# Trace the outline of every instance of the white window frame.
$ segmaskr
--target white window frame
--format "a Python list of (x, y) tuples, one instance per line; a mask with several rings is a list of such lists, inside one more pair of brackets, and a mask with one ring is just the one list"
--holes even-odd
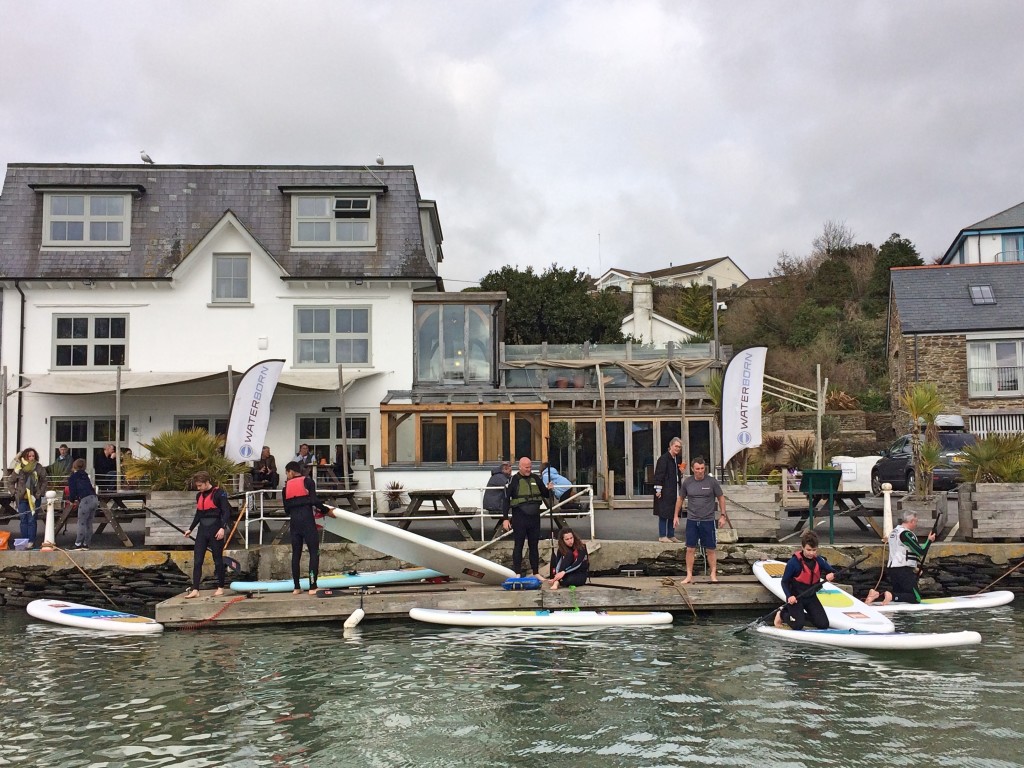
[[(119, 366), (123, 368), (127, 367), (129, 358), (130, 323), (128, 314), (86, 313), (60, 313), (53, 315), (51, 349), (51, 368), (56, 371), (79, 370), (113, 370)], [(96, 319), (123, 319), (125, 324), (125, 334), (122, 344), (113, 342), (120, 337), (96, 337), (95, 332), (95, 323)], [(87, 350), (87, 363), (83, 365), (64, 365), (58, 363), (58, 348), (64, 346), (85, 346)], [(58, 330), (59, 322), (66, 319), (70, 320), (83, 319), (87, 320), (87, 335), (83, 338), (58, 338)], [(124, 346), (124, 362), (99, 365), (94, 363), (96, 346), (114, 346)]]
[[(114, 420), (114, 415), (108, 416), (52, 416), (50, 420), (53, 439), (50, 443), (55, 446), (62, 444), (68, 444), (69, 452), (74, 458), (85, 458), (87, 469), (95, 480), (94, 458), (97, 453), (102, 451), (106, 444), (110, 443), (116, 446), (127, 446), (126, 436), (128, 432), (128, 417), (122, 415), (119, 440), (111, 439), (101, 439), (96, 437), (96, 427), (97, 423), (109, 422), (112, 427)], [(61, 428), (65, 425), (72, 425), (76, 422), (84, 422), (86, 429), (86, 439), (75, 441), (70, 434), (61, 432)]]
[[(291, 217), (291, 247), (307, 249), (328, 249), (376, 247), (376, 206), (377, 198), (375, 194), (364, 192), (360, 193), (292, 194)], [(338, 224), (347, 221), (365, 221), (367, 225), (366, 239), (338, 239)], [(300, 240), (300, 224), (318, 224), (327, 224), (329, 237), (326, 239)], [(300, 215), (300, 201), (317, 200), (325, 200), (325, 205), (319, 214)], [(345, 207), (353, 205), (355, 201), (366, 201), (366, 214)]]
[[(310, 452), (316, 456), (318, 461), (326, 457), (328, 465), (333, 465), (337, 457), (337, 449), (341, 446), (340, 423), (342, 416), (340, 412), (321, 412), (317, 413), (301, 413), (296, 415), (296, 446), (306, 442), (310, 447)], [(350, 460), (349, 469), (365, 469), (369, 462), (370, 435), (371, 423), (370, 414), (365, 412), (348, 412), (344, 415), (348, 422), (359, 420), (365, 420), (365, 438), (353, 438), (349, 429), (346, 438)], [(328, 422), (328, 436), (303, 436), (302, 423), (303, 419), (324, 420)], [(352, 459), (353, 448), (363, 448), (364, 461)]]
[[(1024, 340), (1009, 338), (969, 340), (967, 349), (968, 371), (968, 397), (973, 398), (998, 398), (1019, 397), (1024, 394)], [(1016, 366), (999, 366), (996, 351), (996, 344), (1015, 344)], [(972, 361), (979, 362), (983, 360), (988, 361), (990, 365), (982, 366), (972, 365)]]
[[(252, 288), (251, 283), (251, 255), (247, 253), (213, 253), (211, 272), (212, 276), (211, 303), (218, 305), (251, 305)], [(242, 278), (234, 275), (225, 278), (218, 275), (219, 267), (224, 262), (239, 263), (244, 261), (245, 271), (245, 295), (241, 297), (224, 297), (218, 296), (218, 281), (223, 279), (232, 281), (236, 281)]]
[[(294, 325), (294, 353), (295, 367), (333, 367), (339, 364), (336, 353), (338, 341), (366, 340), (366, 360), (341, 361), (342, 366), (365, 367), (372, 367), (373, 341), (372, 311), (370, 305), (343, 306), (331, 305), (329, 306), (295, 306)], [(339, 333), (336, 329), (338, 311), (364, 311), (366, 315), (366, 332)], [(300, 313), (323, 311), (328, 312), (329, 326), (327, 331), (300, 332)], [(311, 341), (328, 341), (329, 360), (324, 361), (311, 360), (301, 353), (302, 343)]]
[[(132, 199), (130, 193), (99, 191), (92, 192), (86, 191), (50, 191), (43, 195), (43, 219), (42, 246), (50, 248), (65, 248), (69, 249), (125, 247), (130, 246), (131, 214)], [(73, 240), (63, 239), (53, 239), (52, 234), (52, 225), (59, 222), (81, 223), (83, 228), (82, 238)], [(107, 222), (121, 223), (121, 238), (116, 240), (102, 239), (92, 240), (91, 224)], [(92, 213), (94, 199), (98, 200), (104, 198), (120, 198), (122, 202), (122, 215), (109, 215), (98, 213)], [(56, 214), (51, 211), (58, 198), (83, 198), (82, 214)]]
[[(208, 434), (219, 435), (226, 435), (230, 417), (222, 415), (189, 415), (175, 415), (173, 419), (174, 431), (184, 431), (179, 422), (185, 420), (193, 423), (192, 427), (186, 427), (185, 429), (195, 428), (199, 427), (205, 429)], [(224, 428), (223, 432), (216, 431), (217, 426), (217, 422), (221, 422)], [(212, 424), (214, 431), (211, 431)]]

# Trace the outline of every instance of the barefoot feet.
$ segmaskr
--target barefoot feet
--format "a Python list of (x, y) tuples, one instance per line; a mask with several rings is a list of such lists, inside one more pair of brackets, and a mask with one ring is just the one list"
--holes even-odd
[(214, 591), (214, 596), (223, 596), (224, 594), (224, 589), (220, 587), (219, 587)]
[(199, 595), (199, 590), (194, 589), (185, 594), (185, 598), (190, 599), (197, 598)]

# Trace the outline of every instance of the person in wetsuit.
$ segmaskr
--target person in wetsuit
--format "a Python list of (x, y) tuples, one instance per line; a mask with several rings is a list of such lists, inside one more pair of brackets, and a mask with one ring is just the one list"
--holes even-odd
[(589, 562), (587, 550), (585, 544), (577, 539), (573, 530), (567, 526), (559, 531), (557, 548), (553, 551), (550, 572), (551, 589), (557, 589), (561, 586), (583, 586), (587, 581), (589, 574)]
[(309, 551), (309, 594), (316, 594), (319, 565), (319, 538), (314, 509), (326, 515), (328, 509), (317, 498), (315, 481), (303, 472), (303, 465), (296, 461), (292, 461), (285, 466), (286, 480), (283, 491), (283, 506), (290, 516), (290, 529), (292, 549), (291, 568), (294, 586), (293, 594), (301, 594), (300, 573), (300, 565), (303, 543)]
[(787, 623), (793, 630), (802, 630), (809, 620), (817, 629), (827, 629), (829, 625), (828, 617), (817, 596), (817, 592), (822, 580), (830, 581), (834, 580), (834, 570), (823, 556), (818, 555), (818, 535), (813, 530), (806, 530), (801, 538), (801, 550), (794, 553), (787, 563), (782, 579), (782, 586), (786, 599), (786, 604), (776, 614), (774, 622), (775, 626), (781, 628)]
[[(930, 532), (923, 544), (917, 537), (915, 531), (919, 517), (915, 512), (908, 510), (901, 516), (901, 523), (892, 530), (888, 538), (889, 555), (888, 564), (888, 576), (892, 586), (892, 593), (886, 591), (880, 604), (885, 605), (892, 601), (914, 603), (920, 603), (922, 599), (917, 587), (920, 575), (920, 565), (936, 535), (934, 531)], [(877, 590), (871, 589), (865, 603), (872, 604), (881, 596)]]
[(553, 483), (544, 484), (539, 475), (532, 472), (532, 460), (523, 456), (518, 463), (519, 471), (511, 476), (506, 487), (507, 509), (511, 514), (511, 521), (507, 517), (508, 512), (503, 513), (502, 525), (505, 531), (513, 530), (513, 542), (512, 569), (518, 574), (522, 574), (522, 550), (524, 542), (528, 544), (529, 560), (532, 576), (538, 576), (540, 571), (539, 546), (541, 510), (546, 499), (550, 499)]
[(225, 491), (213, 483), (210, 474), (202, 470), (193, 476), (193, 483), (198, 492), (196, 499), (196, 513), (188, 529), (184, 535), (188, 538), (195, 529), (194, 559), (191, 591), (186, 594), (187, 599), (198, 597), (206, 550), (210, 548), (213, 558), (217, 587), (214, 596), (222, 596), (225, 583), (226, 568), (223, 556), (227, 532), (232, 516), (232, 511)]

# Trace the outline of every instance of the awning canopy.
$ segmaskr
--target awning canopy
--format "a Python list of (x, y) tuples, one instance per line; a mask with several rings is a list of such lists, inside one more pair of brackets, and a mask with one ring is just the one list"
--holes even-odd
[[(70, 371), (26, 376), (31, 382), (24, 391), (40, 394), (69, 394), (76, 395), (111, 393), (116, 392), (116, 371), (93, 372)], [(121, 392), (125, 391), (193, 382), (207, 382), (222, 381), (225, 393), (227, 389), (227, 371), (215, 372), (147, 372), (121, 371)], [(338, 374), (336, 369), (298, 370), (283, 370), (279, 382), (280, 386), (313, 391), (338, 391)], [(346, 391), (357, 380), (385, 372), (369, 369), (346, 370), (342, 373)], [(235, 382), (243, 375), (245, 371), (234, 371)]]
[[(116, 371), (88, 372), (75, 371), (26, 376), (32, 381), (25, 391), (43, 394), (96, 394), (116, 391)], [(141, 372), (121, 371), (121, 390), (123, 391), (195, 381), (209, 380), (226, 376), (226, 372), (221, 373), (199, 372)]]

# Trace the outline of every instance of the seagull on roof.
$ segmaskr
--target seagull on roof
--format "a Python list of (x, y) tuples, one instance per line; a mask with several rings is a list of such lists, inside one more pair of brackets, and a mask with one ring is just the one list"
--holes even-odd
[(140, 156), (142, 161), (147, 164), (154, 164), (154, 162), (151, 158), (146, 152), (145, 150), (140, 150)]
[(378, 154), (376, 158), (376, 164), (383, 166), (384, 164), (384, 159), (382, 155)]

